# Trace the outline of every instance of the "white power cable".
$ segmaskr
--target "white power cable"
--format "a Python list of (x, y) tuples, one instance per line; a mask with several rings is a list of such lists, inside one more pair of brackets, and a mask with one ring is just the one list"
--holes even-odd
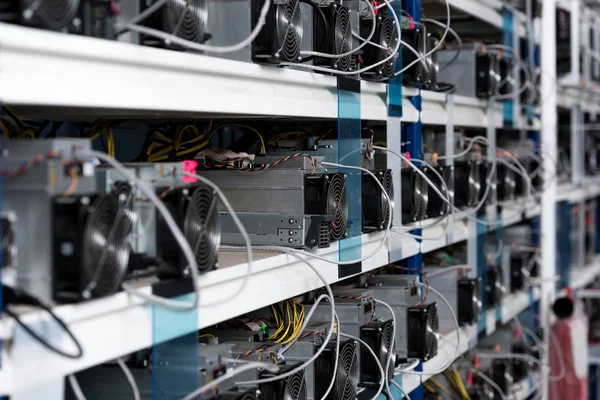
[(401, 385), (394, 381), (392, 381), (392, 384), (398, 388), (402, 393), (404, 397), (408, 400), (411, 400), (409, 396), (405, 390), (403, 389)]
[(188, 49), (204, 52), (215, 53), (229, 53), (238, 51), (250, 45), (259, 34), (266, 21), (266, 17), (269, 11), (271, 4), (271, 0), (264, 0), (258, 20), (254, 28), (248, 37), (236, 44), (225, 46), (214, 46), (192, 42), (181, 38), (175, 35), (171, 34), (155, 29), (135, 24), (136, 23), (129, 23), (126, 25), (126, 29), (143, 34), (159, 38), (173, 43)]
[[(139, 389), (137, 384), (130, 370), (125, 363), (121, 358), (114, 359), (122, 370), (131, 388), (133, 397), (134, 400), (141, 400)], [(74, 374), (72, 374), (67, 377), (70, 385), (77, 400), (87, 400)]]
[(435, 271), (427, 273), (427, 277), (430, 278), (448, 273), (459, 270), (467, 270), (470, 268), (466, 265), (453, 265), (455, 266), (451, 266), (440, 268), (435, 268)]
[(189, 266), (192, 282), (194, 289), (194, 300), (190, 303), (170, 299), (146, 293), (133, 286), (126, 283), (122, 284), (123, 289), (131, 295), (145, 300), (154, 305), (167, 308), (174, 311), (187, 311), (196, 309), (199, 303), (198, 282), (198, 278), (199, 274), (195, 256), (188, 242), (169, 211), (164, 204), (159, 198), (150, 184), (142, 180), (124, 166), (118, 161), (104, 153), (88, 149), (76, 148), (75, 151), (84, 156), (90, 156), (106, 162), (118, 171), (124, 178), (133, 183), (133, 186), (139, 188), (148, 199), (152, 202), (163, 217), (171, 232), (181, 248)]
[(191, 400), (195, 399), (203, 393), (225, 381), (226, 381), (243, 372), (250, 370), (264, 369), (274, 373), (279, 373), (279, 366), (273, 363), (257, 362), (248, 362), (228, 371), (223, 375), (198, 388), (183, 398), (182, 400)]
[[(339, 360), (339, 356), (341, 337), (338, 333), (336, 336), (336, 345), (335, 354), (337, 355), (334, 360), (333, 371), (337, 371)], [(337, 372), (333, 374), (331, 379), (327, 390), (322, 396), (320, 400), (326, 400), (329, 395), (335, 384)], [(337, 314), (334, 310), (335, 319), (335, 323), (339, 328), (339, 319)]]
[(425, 59), (438, 50), (444, 41), (449, 31), (451, 20), (450, 12), (450, 8), (448, 0), (444, 0), (446, 8), (447, 13), (446, 24), (445, 30), (441, 38), (435, 47), (433, 47), (430, 51), (426, 53), (421, 57), (414, 60), (406, 66), (399, 71), (395, 73), (396, 76), (401, 74), (410, 68), (417, 63), (422, 59)]
[(387, 373), (390, 367), (390, 363), (392, 362), (392, 356), (394, 353), (395, 338), (396, 330), (396, 317), (394, 312), (390, 305), (380, 300), (373, 298), (376, 304), (381, 304), (389, 310), (392, 320), (392, 339), (390, 343), (390, 349), (388, 353), (385, 368), (385, 373), (384, 377), (385, 377), (386, 390), (390, 393), (389, 381)]

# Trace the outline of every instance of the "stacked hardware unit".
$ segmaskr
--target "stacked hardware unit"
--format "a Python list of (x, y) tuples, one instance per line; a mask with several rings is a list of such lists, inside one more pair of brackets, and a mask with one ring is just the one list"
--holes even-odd
[[(426, 219), (428, 206), (428, 193), (429, 195), (428, 185), (421, 175), (411, 168), (405, 168), (401, 170), (402, 210), (402, 223), (406, 224), (424, 220)], [(427, 175), (429, 167), (422, 167), (421, 171)]]
[(518, 88), (514, 79), (513, 74), (514, 69), (515, 65), (512, 59), (502, 57), (498, 59), (499, 64), (499, 68), (500, 82), (498, 90), (500, 95), (509, 96), (515, 93)]
[[(319, 4), (317, 9), (314, 10), (312, 18), (313, 23), (312, 30), (312, 36), (313, 50), (316, 52), (337, 55), (345, 54), (351, 51), (354, 40), (352, 37), (352, 18), (358, 18), (357, 12), (353, 13), (347, 5), (339, 4), (335, 2), (324, 2), (324, 4)], [(349, 71), (356, 68), (356, 59), (354, 55), (346, 55), (342, 57), (331, 58), (315, 56), (312, 61), (314, 65), (329, 67), (341, 71)]]
[(425, 361), (437, 355), (439, 323), (436, 303), (422, 304), (414, 275), (378, 275), (369, 279), (369, 288), (373, 290), (373, 297), (389, 304), (393, 310), (396, 318), (395, 353), (399, 358), (418, 358)]
[[(200, 173), (218, 185), (230, 202), (247, 231), (254, 245), (278, 245), (299, 248), (328, 247), (332, 241), (345, 238), (348, 215), (345, 174), (330, 172), (318, 169), (312, 172), (313, 167), (312, 160), (305, 158), (297, 158), (256, 173), (231, 170), (202, 171)], [(221, 225), (221, 239), (223, 243), (233, 245), (244, 244), (244, 240), (228, 212), (220, 207)], [(256, 160), (257, 163), (271, 164), (281, 159), (265, 157)]]
[[(443, 166), (439, 165), (432, 168), (434, 169), (428, 168), (425, 172), (426, 176), (432, 181), (443, 196), (443, 197), (434, 191), (431, 185), (427, 184), (427, 205), (426, 218), (435, 218), (447, 215), (451, 212), (451, 208), (445, 199), (449, 200), (452, 204), (454, 197), (454, 180), (452, 179), (454, 170), (454, 166)], [(443, 181), (440, 181), (440, 175)]]
[[(335, 308), (339, 321), (341, 332), (357, 337), (366, 342), (376, 355), (383, 368), (387, 368), (387, 373), (389, 380), (393, 378), (395, 362), (394, 350), (392, 346), (393, 324), (392, 320), (381, 321), (376, 318), (376, 300), (372, 297), (373, 290), (357, 289), (345, 289), (336, 292)], [(362, 347), (358, 354), (359, 370), (359, 385), (362, 387), (377, 388), (381, 378), (376, 364), (370, 352)], [(319, 305), (315, 310), (314, 318), (322, 320), (330, 318), (330, 305)]]
[(513, 200), (515, 196), (516, 180), (515, 172), (506, 165), (501, 163), (496, 163), (496, 193), (498, 201), (506, 201)]
[(396, 57), (391, 54), (397, 43), (397, 39), (394, 30), (394, 23), (392, 19), (386, 16), (379, 14), (375, 18), (367, 16), (361, 18), (361, 37), (367, 38), (371, 31), (373, 23), (376, 23), (375, 32), (371, 41), (383, 47), (383, 48), (367, 44), (364, 48), (363, 59), (363, 63), (362, 67), (368, 67), (375, 64), (379, 64), (370, 70), (364, 72), (362, 76), (368, 79), (378, 80), (392, 77), (395, 73)]
[(492, 362), (491, 368), (491, 372), (490, 377), (498, 386), (503, 393), (509, 393), (512, 387), (514, 380), (512, 374), (512, 365), (511, 360), (507, 359), (497, 359)]
[[(402, 78), (405, 85), (413, 86), (420, 84), (425, 89), (434, 91), (437, 87), (439, 68), (438, 60), (441, 61), (438, 57), (438, 52), (434, 52), (429, 54), (438, 42), (431, 34), (413, 25), (412, 21), (402, 28), (402, 39), (407, 45), (402, 45), (402, 61), (404, 66), (414, 63), (416, 59), (421, 59), (414, 66), (403, 73)], [(412, 47), (413, 51), (408, 46)]]
[(113, 39), (116, 17), (119, 13), (119, 0), (1, 0), (0, 5), (0, 22), (8, 22), (55, 31), (77, 34), (100, 38)]
[[(479, 164), (480, 172), (479, 176), (480, 182), (480, 186), (478, 202), (484, 201), (484, 204), (492, 204), (494, 201), (496, 196), (497, 186), (495, 178), (496, 176), (496, 172), (492, 170), (492, 163), (485, 161), (481, 161)], [(483, 200), (485, 195), (485, 201)]]
[[(439, 72), (439, 80), (456, 86), (456, 93), (470, 97), (489, 98), (498, 95), (498, 90), (500, 82), (500, 70), (498, 58), (496, 54), (484, 51), (477, 45), (463, 47), (457, 59), (451, 64)], [(437, 53), (439, 63), (446, 64), (456, 56), (456, 50), (442, 50)]]
[[(182, 162), (177, 163), (147, 163), (125, 164), (129, 171), (142, 180), (153, 184), (157, 189), (157, 193), (183, 233), (194, 253), (199, 272), (205, 272), (214, 269), (218, 263), (218, 250), (220, 242), (220, 217), (217, 210), (218, 199), (212, 189), (202, 183), (194, 182), (185, 183), (181, 172), (185, 170)], [(171, 232), (164, 218), (141, 193), (136, 194), (135, 207), (136, 219), (130, 241), (133, 254), (132, 263), (152, 264), (157, 266), (160, 277), (182, 277), (188, 264), (179, 244)], [(120, 172), (105, 168), (103, 176), (99, 173), (100, 181), (108, 186), (122, 183), (123, 178)]]
[(499, 265), (490, 265), (487, 269), (487, 278), (485, 291), (485, 295), (487, 300), (487, 304), (486, 304), (488, 308), (494, 308), (500, 305), (504, 296), (506, 292), (506, 288), (505, 284), (503, 268)]
[[(428, 277), (429, 285), (442, 294), (450, 304), (459, 325), (469, 325), (477, 322), (482, 309), (481, 294), (480, 288), (481, 284), (480, 278), (473, 278), (465, 277), (462, 271), (455, 270), (448, 272), (436, 273), (436, 271), (441, 272), (439, 268), (433, 267), (429, 267), (424, 270), (431, 277)], [(449, 331), (455, 329), (452, 313), (445, 306), (438, 310), (440, 331)], [(437, 294), (430, 292), (428, 298), (435, 300), (438, 304), (442, 302)]]

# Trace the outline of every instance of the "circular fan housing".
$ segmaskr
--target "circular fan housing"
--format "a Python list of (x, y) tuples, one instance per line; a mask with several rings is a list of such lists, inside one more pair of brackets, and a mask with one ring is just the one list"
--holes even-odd
[(503, 165), (497, 165), (497, 178), (498, 182), (497, 187), (497, 196), (498, 200), (502, 201), (506, 200), (510, 200), (514, 198), (516, 186), (516, 181), (515, 172), (507, 167)]
[(92, 294), (99, 296), (117, 291), (120, 287), (126, 273), (129, 259), (129, 247), (126, 239), (132, 228), (132, 220), (130, 216), (133, 214), (132, 197), (124, 195), (106, 194), (97, 197), (88, 209), (88, 214), (85, 224), (83, 236), (83, 252), (82, 279), (86, 286), (91, 283), (95, 283)]
[[(333, 35), (334, 54), (342, 54), (347, 53), (351, 49), (350, 47), (352, 42), (350, 16), (350, 12), (348, 7), (334, 4), (334, 26)], [(334, 65), (338, 70), (347, 71), (350, 69), (351, 61), (350, 55), (338, 58)]]
[(307, 390), (305, 378), (304, 371), (301, 371), (295, 374), (294, 374), (286, 380), (284, 390), (284, 400), (307, 400)]
[(426, 326), (426, 333), (427, 355), (428, 360), (436, 355), (437, 355), (438, 346), (439, 324), (439, 320), (436, 303), (432, 303), (428, 308), (427, 313), (428, 311)]
[[(391, 170), (385, 170), (381, 178), (381, 183), (391, 201), (391, 206), (394, 207), (394, 195), (393, 180)], [(389, 203), (386, 197), (382, 193), (381, 198), (381, 208), (383, 211), (384, 218), (383, 219), (382, 227), (385, 228), (388, 226), (389, 222), (392, 217), (392, 213), (390, 211)]]
[(468, 177), (468, 205), (472, 206), (476, 205), (479, 200), (481, 189), (481, 169), (478, 163), (472, 162), (469, 164)]
[(334, 215), (334, 219), (331, 223), (331, 235), (333, 240), (339, 240), (345, 237), (348, 217), (348, 207), (346, 187), (346, 176), (343, 174), (334, 174), (329, 176), (329, 184), (327, 190), (327, 214)]
[(164, 12), (165, 24), (167, 32), (175, 35), (183, 39), (194, 42), (199, 43), (204, 41), (207, 22), (207, 4), (206, 0), (167, 0), (164, 6)]
[(394, 358), (388, 363), (389, 357), (394, 357), (394, 349), (391, 348), (393, 337), (393, 326), (391, 322), (387, 322), (383, 327), (382, 332), (381, 348), (379, 352), (379, 359), (383, 366), (388, 365), (387, 374), (389, 380), (393, 379), (394, 375)]
[[(429, 192), (427, 183), (420, 174), (415, 174), (414, 184), (413, 189), (413, 202), (415, 209), (414, 217), (416, 221), (425, 219), (427, 209), (429, 200)], [(426, 175), (428, 172), (428, 168), (424, 167), (423, 166), (422, 170)]]
[(197, 265), (200, 272), (208, 271), (214, 268), (217, 262), (218, 256), (218, 250), (220, 242), (220, 224), (217, 209), (217, 199), (212, 190), (207, 187), (198, 187), (192, 192), (187, 206), (183, 229), (185, 235), (195, 255)]
[(69, 25), (75, 18), (80, 6), (80, 0), (26, 0), (22, 2), (22, 10), (21, 14), (23, 19), (26, 23), (38, 24), (46, 28), (57, 30), (61, 29)]
[(356, 400), (358, 383), (359, 379), (358, 370), (357, 350), (355, 342), (347, 341), (349, 342), (344, 343), (340, 349), (338, 357), (338, 368), (335, 380), (335, 394), (334, 398), (341, 400)]
[[(394, 33), (394, 23), (390, 18), (382, 16), (383, 17), (378, 17), (379, 40), (379, 44), (388, 50), (379, 49), (379, 61), (388, 58), (392, 53), (397, 43), (397, 39)], [(386, 78), (393, 76), (395, 72), (396, 57), (393, 57), (380, 66), (380, 74)]]
[(277, 50), (275, 54), (280, 61), (295, 62), (299, 60), (300, 50), (303, 34), (303, 27), (301, 10), (299, 0), (290, 0), (282, 4), (275, 4), (275, 30), (276, 42), (275, 46)]

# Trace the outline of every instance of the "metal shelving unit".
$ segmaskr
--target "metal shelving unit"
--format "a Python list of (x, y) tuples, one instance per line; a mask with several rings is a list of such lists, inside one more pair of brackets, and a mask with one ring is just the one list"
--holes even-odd
[[(115, 118), (176, 117), (206, 118), (227, 116), (255, 118), (337, 119), (339, 115), (338, 82), (335, 77), (109, 41), (60, 34), (0, 23), (0, 101), (9, 104), (25, 116), (52, 115), (73, 119), (98, 116)], [(122, 292), (104, 298), (79, 304), (57, 306), (54, 311), (67, 323), (87, 352), (80, 360), (65, 359), (46, 351), (7, 317), (0, 322), (1, 353), (0, 395), (10, 395), (12, 400), (38, 399), (41, 392), (47, 400), (61, 399), (65, 376), (155, 344), (152, 335), (152, 308)], [(546, 177), (552, 178), (556, 167), (551, 160), (557, 157), (556, 108), (600, 115), (600, 92), (589, 82), (579, 86), (579, 76), (575, 75), (557, 85), (554, 44), (555, 22), (555, 0), (544, 2), (543, 17), (531, 22), (542, 49), (542, 93), (547, 95), (529, 119), (514, 111), (511, 129), (540, 137)], [(245, 290), (233, 299), (209, 308), (200, 306), (197, 313), (197, 327), (174, 329), (165, 341), (324, 286), (315, 274), (303, 264), (284, 254), (256, 253), (250, 279)], [(508, 128), (503, 111), (506, 104), (403, 87), (401, 121), (419, 141), (422, 125), (443, 126), (448, 136), (458, 127), (485, 129), (489, 140), (495, 141), (499, 129)], [(361, 274), (401, 260), (419, 266), (422, 254), (467, 241), (470, 250), (469, 264), (476, 272), (487, 265), (476, 257), (483, 244), (482, 236), (494, 231), (464, 219), (452, 218), (450, 229), (443, 239), (420, 241), (392, 232), (378, 253), (361, 264)], [(571, 183), (558, 183), (551, 178), (540, 199), (522, 199), (505, 204), (498, 229), (539, 217), (544, 231), (556, 231), (556, 202), (578, 203), (600, 197), (600, 181), (583, 181), (574, 176)], [(540, 301), (541, 319), (547, 321), (550, 301), (556, 294), (552, 285), (545, 283), (540, 287), (507, 296), (501, 306), (484, 313), (485, 336)], [(503, 8), (501, 1), (449, 0), (452, 8), (473, 16), (500, 31), (510, 29), (515, 42), (527, 36), (526, 14)], [(248, 270), (244, 253), (220, 251), (220, 269), (203, 275), (200, 284), (201, 297), (220, 298), (236, 291)], [(399, 151), (401, 138), (397, 117), (389, 116), (388, 84), (362, 81), (360, 85), (360, 115), (362, 120), (386, 122), (388, 127), (388, 146)], [(422, 365), (424, 373), (435, 371), (455, 355), (456, 331), (444, 334), (438, 356)], [(556, 272), (556, 235), (546, 235), (542, 241), (542, 278), (551, 278)], [(570, 272), (570, 287), (583, 288), (600, 275), (600, 258)], [(480, 333), (476, 325), (460, 329), (459, 356), (476, 347)], [(341, 281), (337, 264), (312, 261), (330, 284)], [(400, 382), (407, 392), (413, 392), (412, 400), (419, 400), (420, 376), (406, 375)], [(361, 235), (361, 253), (368, 254), (378, 246), (382, 233)], [(49, 318), (41, 313), (23, 311), (23, 321), (44, 330)], [(532, 386), (530, 380), (515, 385), (514, 399), (526, 398)], [(558, 5), (578, 15), (579, 1), (559, 1)], [(336, 244), (318, 254), (337, 259), (340, 250)], [(49, 337), (59, 342), (69, 343), (61, 332), (48, 330)], [(490, 220), (498, 218), (496, 204), (486, 208), (485, 216)], [(423, 230), (423, 236), (439, 236), (443, 226)], [(600, 57), (600, 49), (587, 48), (588, 57)], [(511, 28), (506, 27), (505, 13), (511, 14)], [(585, 11), (585, 19), (594, 21), (591, 11)], [(521, 105), (515, 95), (513, 106), (519, 111)], [(400, 198), (400, 185), (396, 185), (396, 199)], [(400, 225), (397, 212), (394, 224)]]

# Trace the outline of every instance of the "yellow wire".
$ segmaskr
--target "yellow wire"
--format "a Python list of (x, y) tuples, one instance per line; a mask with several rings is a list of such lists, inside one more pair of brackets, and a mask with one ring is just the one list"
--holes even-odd
[(429, 386), (428, 382), (424, 382), (423, 385), (423, 386), (428, 392), (432, 393), (436, 393), (435, 389), (430, 385)]
[(470, 400), (464, 381), (462, 377), (459, 372), (455, 369), (453, 369), (453, 371), (456, 377), (457, 382), (460, 388), (463, 395), (464, 400)]
[(278, 140), (285, 137), (295, 135), (300, 135), (307, 136), (307, 133), (305, 132), (287, 132), (285, 133), (284, 133), (276, 135), (270, 139), (269, 139), (268, 143), (272, 145), (273, 144)]
[(210, 334), (203, 334), (198, 337), (200, 338), (205, 338), (216, 339), (216, 337), (214, 335)]
[(237, 124), (224, 124), (214, 129), (211, 133), (209, 137), (209, 141), (213, 137), (216, 132), (225, 127), (239, 127), (251, 130), (253, 132), (259, 137), (261, 144), (260, 154), (263, 155), (266, 153), (266, 149), (263, 137), (262, 136), (257, 130), (247, 125)]
[(432, 377), (432, 378), (429, 379), (429, 382), (435, 386), (442, 392), (447, 393), (448, 391), (444, 386), (439, 383), (436, 379)]
[(163, 134), (161, 131), (156, 130), (151, 133), (157, 136), (163, 140), (169, 143), (173, 142), (172, 141), (172, 139)]

